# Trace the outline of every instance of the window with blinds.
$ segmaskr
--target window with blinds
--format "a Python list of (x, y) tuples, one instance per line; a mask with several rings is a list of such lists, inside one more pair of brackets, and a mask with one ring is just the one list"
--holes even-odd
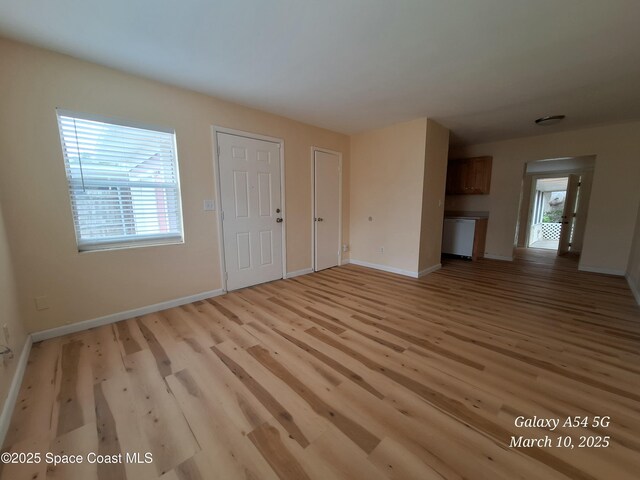
[(155, 128), (151, 129), (57, 109), (57, 114), (78, 247), (79, 251), (118, 248), (133, 246), (181, 242), (183, 237), (178, 167), (174, 132)]

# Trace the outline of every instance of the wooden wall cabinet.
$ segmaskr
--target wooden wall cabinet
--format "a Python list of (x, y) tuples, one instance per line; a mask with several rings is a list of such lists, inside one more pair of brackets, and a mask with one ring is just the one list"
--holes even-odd
[(492, 162), (492, 156), (483, 156), (470, 158), (449, 160), (448, 165), (446, 187), (446, 194), (451, 195), (474, 194), (489, 194), (490, 190)]

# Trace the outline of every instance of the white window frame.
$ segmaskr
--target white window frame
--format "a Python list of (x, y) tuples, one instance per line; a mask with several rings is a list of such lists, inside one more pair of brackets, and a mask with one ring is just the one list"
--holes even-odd
[[(174, 129), (111, 117), (56, 108), (56, 120), (58, 124), (63, 160), (69, 193), (70, 206), (76, 239), (77, 248), (80, 253), (86, 252), (133, 248), (149, 246), (184, 244), (184, 230), (179, 165), (176, 134)], [(104, 238), (81, 239), (77, 224), (77, 213), (72, 196), (72, 185), (78, 185), (78, 180), (69, 178), (67, 174), (67, 160), (64, 149), (64, 136), (59, 123), (60, 116), (146, 130), (170, 134), (173, 138), (173, 160), (176, 180), (175, 187), (177, 191), (176, 220), (179, 227), (179, 234), (168, 234), (112, 236)], [(163, 183), (151, 182), (122, 182), (93, 179), (82, 179), (83, 184), (96, 188), (117, 188), (119, 198), (122, 194), (121, 189), (127, 187), (162, 187)], [(120, 211), (123, 203), (119, 203)]]

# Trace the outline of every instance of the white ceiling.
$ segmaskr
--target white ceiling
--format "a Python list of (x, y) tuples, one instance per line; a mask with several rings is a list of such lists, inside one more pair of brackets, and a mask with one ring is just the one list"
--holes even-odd
[[(431, 117), (452, 129), (456, 143), (473, 143), (640, 118), (640, 0), (244, 0), (0, 0), (0, 34), (95, 62), (181, 86), (341, 132), (353, 133), (423, 116)], [(559, 112), (568, 116), (561, 125), (544, 127), (532, 125), (534, 118)]]

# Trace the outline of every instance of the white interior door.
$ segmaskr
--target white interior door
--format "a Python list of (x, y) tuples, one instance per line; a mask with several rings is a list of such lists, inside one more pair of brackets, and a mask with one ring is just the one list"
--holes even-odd
[(580, 175), (574, 174), (568, 176), (568, 181), (562, 218), (561, 227), (558, 250), (558, 255), (562, 255), (568, 253), (570, 250), (572, 233), (576, 217), (575, 213), (580, 182)]
[(227, 290), (233, 290), (252, 285), (283, 278), (282, 247), (283, 225), (282, 221), (280, 155), (280, 147), (277, 143), (218, 132), (217, 137), (219, 152), (218, 160), (221, 198), (221, 208), (225, 264), (227, 277)]
[(315, 267), (317, 271), (339, 265), (340, 245), (340, 161), (338, 154), (315, 150), (314, 155), (314, 201)]

